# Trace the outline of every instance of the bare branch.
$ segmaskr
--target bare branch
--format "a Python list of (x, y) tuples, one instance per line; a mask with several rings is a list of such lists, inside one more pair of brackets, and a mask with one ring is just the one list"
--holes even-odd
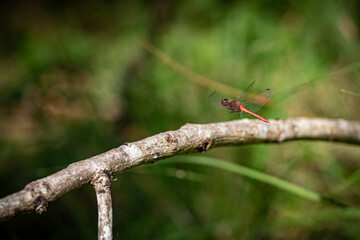
[(154, 163), (161, 159), (168, 158), (175, 155), (193, 152), (203, 152), (213, 147), (236, 145), (242, 145), (258, 143), (280, 143), (286, 141), (309, 139), (315, 140), (332, 141), (355, 144), (360, 144), (360, 123), (341, 119), (332, 120), (320, 118), (293, 118), (282, 120), (271, 120), (271, 126), (263, 124), (258, 120), (252, 120), (246, 119), (234, 121), (208, 124), (186, 124), (178, 130), (165, 132), (136, 142), (123, 144), (119, 147), (91, 158), (70, 164), (67, 168), (51, 175), (28, 184), (23, 190), (0, 199), (0, 221), (18, 214), (33, 211), (40, 213), (46, 210), (48, 203), (53, 201), (69, 191), (89, 182), (99, 173), (106, 172), (113, 175), (142, 164)]
[(103, 240), (112, 239), (112, 212), (111, 189), (110, 190), (111, 183), (111, 175), (105, 171), (95, 176), (91, 183), (94, 187), (96, 192), (98, 208), (98, 239)]

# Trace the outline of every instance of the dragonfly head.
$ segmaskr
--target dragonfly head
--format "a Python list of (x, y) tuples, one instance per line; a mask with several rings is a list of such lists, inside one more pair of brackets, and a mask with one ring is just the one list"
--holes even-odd
[(225, 98), (221, 100), (221, 104), (222, 106), (227, 107), (229, 103), (229, 99)]

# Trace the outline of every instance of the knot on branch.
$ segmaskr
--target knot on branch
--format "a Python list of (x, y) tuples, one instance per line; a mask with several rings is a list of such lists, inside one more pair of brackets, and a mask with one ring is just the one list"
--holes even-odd
[(37, 212), (35, 213), (41, 214), (46, 211), (49, 201), (48, 196), (54, 195), (51, 185), (46, 182), (33, 182), (25, 186), (24, 190), (29, 196), (32, 200), (32, 204), (33, 204), (32, 208)]
[(176, 149), (179, 142), (179, 140), (171, 134), (167, 133), (165, 136), (165, 140), (168, 145), (169, 143), (170, 148), (174, 150)]
[(41, 196), (39, 196), (32, 202), (34, 203), (35, 211), (39, 214), (41, 214), (46, 211), (48, 205), (48, 201), (45, 197)]
[(209, 138), (206, 139), (197, 147), (194, 149), (198, 152), (204, 152), (208, 150), (211, 146), (212, 144), (212, 140)]
[(107, 170), (104, 170), (96, 174), (95, 175), (90, 182), (91, 185), (96, 187), (97, 186), (101, 187), (99, 188), (109, 187), (111, 186), (111, 182), (112, 176), (111, 172)]

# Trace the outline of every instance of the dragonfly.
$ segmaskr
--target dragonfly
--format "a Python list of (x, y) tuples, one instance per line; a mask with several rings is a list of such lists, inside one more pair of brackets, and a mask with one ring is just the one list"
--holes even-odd
[(237, 99), (233, 100), (228, 98), (225, 98), (221, 99), (221, 105), (226, 108), (231, 112), (240, 113), (240, 117), (242, 117), (242, 113), (246, 113), (251, 115), (257, 118), (266, 123), (270, 123), (268, 119), (259, 115), (254, 113), (255, 112), (261, 108), (262, 106), (268, 102), (273, 94), (273, 92), (271, 89), (267, 89), (260, 94), (250, 99), (246, 100), (243, 99), (248, 95), (248, 90), (252, 87), (255, 82), (254, 80), (240, 95), (239, 95)]

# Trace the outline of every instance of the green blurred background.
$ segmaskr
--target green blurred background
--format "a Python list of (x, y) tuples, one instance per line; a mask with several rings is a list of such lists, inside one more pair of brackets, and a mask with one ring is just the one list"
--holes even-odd
[[(0, 181), (1, 197), (20, 190), (29, 182), (46, 176), (64, 168), (69, 164), (115, 148), (125, 142), (137, 141), (160, 132), (177, 129), (187, 123), (207, 123), (237, 119), (222, 110), (212, 106), (209, 101), (210, 89), (186, 78), (145, 50), (140, 44), (144, 38), (194, 72), (236, 88), (243, 89), (255, 80), (254, 93), (270, 88), (276, 92), (268, 108), (260, 110), (260, 114), (270, 119), (296, 116), (359, 119), (359, 97), (340, 92), (340, 88), (360, 92), (359, 72), (360, 48), (359, 36), (360, 3), (356, 1), (274, 1), (266, 0), (244, 1), (217, 1), (213, 0), (189, 1), (90, 1), (2, 1), (0, 8)], [(337, 207), (300, 198), (270, 185), (212, 167), (174, 163), (169, 159), (159, 163), (130, 170), (119, 175), (113, 184), (114, 220), (114, 239), (359, 239), (360, 218)], [(343, 144), (307, 141), (219, 148), (202, 154), (248, 167), (286, 180), (353, 206), (360, 205), (359, 163), (360, 151), (358, 147)], [(33, 214), (20, 216), (0, 224), (1, 239), (95, 239), (97, 235), (97, 214), (95, 193), (89, 185), (67, 194), (50, 206), (47, 212), (40, 216)], [(197, 158), (200, 153), (176, 158)]]

